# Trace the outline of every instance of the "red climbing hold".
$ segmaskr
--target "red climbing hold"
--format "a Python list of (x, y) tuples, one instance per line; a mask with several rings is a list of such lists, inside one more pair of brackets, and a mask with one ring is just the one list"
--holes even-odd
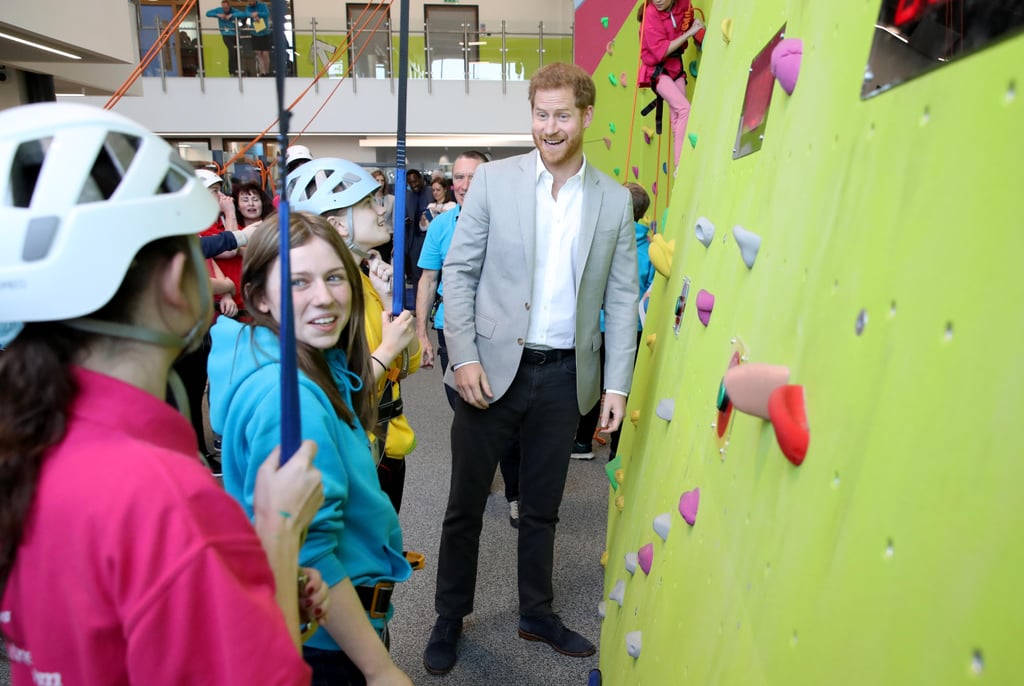
[(796, 466), (800, 466), (805, 458), (809, 443), (809, 427), (807, 418), (804, 387), (800, 385), (784, 385), (776, 389), (770, 396), (768, 410), (778, 443), (783, 453), (790, 462)]

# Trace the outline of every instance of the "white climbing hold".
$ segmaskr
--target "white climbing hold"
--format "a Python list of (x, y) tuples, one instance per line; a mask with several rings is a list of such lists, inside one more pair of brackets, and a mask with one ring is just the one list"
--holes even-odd
[(663, 541), (666, 541), (671, 527), (671, 513), (664, 513), (659, 515), (654, 519), (653, 526), (655, 531)]
[(625, 553), (625, 568), (631, 575), (634, 574), (638, 566), (639, 560), (637, 551)]
[(749, 231), (738, 225), (733, 227), (733, 234), (736, 241), (740, 248), (743, 261), (749, 269), (753, 268), (761, 243), (761, 236)]
[(674, 414), (674, 400), (670, 398), (660, 400), (656, 408), (656, 415), (667, 422), (671, 422)]
[(622, 579), (618, 579), (609, 596), (609, 599), (617, 602), (621, 608), (624, 603), (625, 583)]
[(697, 238), (706, 248), (709, 247), (713, 239), (715, 232), (714, 224), (706, 217), (701, 216), (697, 221), (695, 230)]
[(601, 618), (605, 618), (606, 614), (606, 601), (602, 600), (598, 603), (598, 613)]
[(626, 634), (625, 640), (627, 653), (634, 658), (638, 658), (640, 655), (642, 647), (642, 636), (641, 631), (633, 631)]

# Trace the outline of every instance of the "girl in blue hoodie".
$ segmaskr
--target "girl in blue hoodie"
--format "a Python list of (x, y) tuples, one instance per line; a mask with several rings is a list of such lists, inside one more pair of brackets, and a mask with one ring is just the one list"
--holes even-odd
[[(393, 611), (389, 600), (395, 583), (408, 579), (412, 571), (404, 556), (399, 520), (387, 495), (380, 488), (366, 428), (374, 426), (376, 405), (372, 384), (373, 374), (364, 331), (364, 304), (358, 268), (336, 230), (323, 218), (296, 211), (290, 219), (292, 297), (299, 373), (299, 391), (302, 437), (315, 441), (319, 449), (313, 464), (322, 472), (325, 502), (313, 521), (299, 556), (303, 565), (317, 568), (330, 588), (330, 610), (317, 633), (304, 646), (304, 656), (314, 670), (313, 684), (412, 684), (392, 662), (388, 652), (387, 622)], [(222, 459), (225, 489), (252, 514), (253, 489), (261, 458), (277, 444), (280, 433), (280, 354), (277, 336), (280, 324), (280, 290), (279, 229), (276, 217), (266, 220), (249, 242), (242, 275), (242, 287), (253, 321), (247, 325), (224, 317), (212, 329), (213, 346), (209, 361), (211, 424), (223, 437)]]

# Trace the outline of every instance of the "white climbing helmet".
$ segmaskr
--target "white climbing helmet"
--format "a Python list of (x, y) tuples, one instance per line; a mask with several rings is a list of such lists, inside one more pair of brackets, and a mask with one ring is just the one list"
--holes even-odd
[(42, 103), (0, 110), (0, 322), (60, 321), (81, 317), (96, 311), (112, 299), (141, 247), (157, 239), (178, 235), (194, 235), (215, 221), (219, 206), (194, 172), (163, 139), (124, 117), (92, 106), (60, 103)]
[(222, 177), (212, 171), (205, 169), (199, 169), (195, 172), (205, 187), (209, 189), (214, 186), (220, 186), (223, 182)]
[(352, 206), (378, 189), (381, 185), (368, 171), (353, 162), (337, 158), (317, 158), (303, 165), (288, 175), (286, 182), (287, 197), (294, 210), (320, 215), (332, 210), (347, 208)]
[(286, 151), (286, 165), (290, 165), (292, 162), (299, 161), (308, 161), (314, 159), (308, 147), (297, 144), (288, 147)]

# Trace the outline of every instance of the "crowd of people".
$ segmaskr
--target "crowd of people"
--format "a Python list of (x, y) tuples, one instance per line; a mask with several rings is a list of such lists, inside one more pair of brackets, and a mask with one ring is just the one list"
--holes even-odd
[[(473, 149), (456, 157), (450, 178), (409, 171), (404, 224), (406, 268), (413, 299), (402, 312), (392, 312), (395, 284), (390, 248), (395, 205), (384, 173), (294, 146), (287, 152), (287, 226), (260, 183), (235, 183), (228, 193), (223, 175), (187, 167), (162, 139), (115, 113), (68, 104), (29, 105), (0, 113), (0, 165), (9, 170), (0, 218), (8, 228), (0, 242), (0, 279), (20, 287), (0, 290), (0, 387), (0, 626), (16, 683), (410, 684), (389, 656), (391, 594), (423, 561), (404, 546), (398, 515), (404, 494), (405, 463), (416, 447), (415, 431), (403, 405), (401, 380), (439, 360), (454, 417), (451, 432), (452, 474), (438, 556), (434, 628), (424, 628), (426, 672), (439, 676), (455, 668), (464, 619), (473, 609), (483, 511), (495, 471), (500, 465), (518, 542), (519, 636), (569, 656), (591, 656), (595, 644), (563, 624), (557, 613), (551, 574), (559, 507), (581, 417), (592, 415), (586, 431), (616, 432), (623, 418), (637, 348), (637, 299), (648, 285), (646, 193), (636, 184), (625, 187), (588, 164), (581, 147), (596, 106), (594, 81), (579, 67), (555, 62), (538, 70), (529, 86), (534, 151), (496, 161)], [(289, 460), (280, 456), (282, 352), (277, 338), (282, 327), (294, 328), (303, 445)], [(289, 237), (291, 321), (284, 316), (280, 232)]]

